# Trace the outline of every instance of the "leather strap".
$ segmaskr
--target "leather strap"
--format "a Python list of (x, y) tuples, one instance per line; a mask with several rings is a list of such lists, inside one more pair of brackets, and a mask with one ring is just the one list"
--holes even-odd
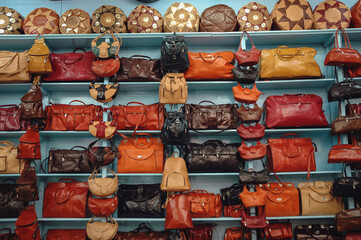
[(240, 42), (238, 51), (242, 51), (243, 50), (241, 46), (241, 42), (243, 37), (243, 34), (246, 33), (248, 37), (251, 42), (252, 46), (252, 48), (255, 48), (255, 46), (252, 39), (248, 33), (247, 31), (243, 31), (240, 39)]

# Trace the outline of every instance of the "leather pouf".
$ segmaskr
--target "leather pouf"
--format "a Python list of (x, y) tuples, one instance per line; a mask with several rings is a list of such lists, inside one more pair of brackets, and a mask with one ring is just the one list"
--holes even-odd
[(251, 2), (246, 5), (242, 7), (239, 11), (237, 15), (237, 19), (239, 26), (239, 30), (242, 31), (267, 31), (271, 29), (272, 24), (272, 20), (271, 16), (268, 11), (267, 7), (263, 5), (256, 2)]
[(166, 11), (164, 17), (164, 32), (198, 32), (200, 19), (199, 18), (199, 14), (196, 8), (192, 4), (186, 3), (173, 3)]
[(200, 31), (203, 32), (230, 32), (235, 30), (236, 28), (237, 22), (236, 15), (233, 9), (226, 5), (222, 4), (218, 4), (208, 8), (204, 10), (201, 16), (200, 27)]
[(317, 5), (313, 12), (315, 20), (314, 25), (314, 29), (336, 29), (340, 27), (348, 28), (351, 22), (351, 13), (348, 7), (344, 3), (334, 0), (327, 0)]
[(352, 6), (350, 10), (351, 10), (352, 22), (352, 27), (359, 28), (361, 28), (361, 0), (360, 0)]
[(128, 23), (128, 28), (129, 32), (134, 33), (156, 33), (163, 32), (163, 18), (161, 14), (155, 9), (151, 7), (143, 5), (138, 5), (129, 15), (127, 25)]
[(58, 34), (59, 32), (59, 16), (54, 10), (46, 8), (37, 8), (30, 12), (25, 19), (23, 23), (23, 28), (25, 33), (28, 34)]
[(115, 6), (111, 5), (102, 5), (102, 6), (95, 10), (92, 15), (92, 29), (94, 33), (103, 33), (108, 30), (112, 32), (119, 33), (126, 33), (127, 31), (126, 20), (127, 22), (127, 17), (123, 11), (119, 8)]
[(22, 25), (24, 17), (20, 14), (15, 10), (11, 8), (5, 7), (0, 7), (0, 34), (19, 34), (23, 33)]
[(274, 29), (283, 30), (307, 30), (312, 28), (314, 20), (313, 12), (309, 4), (306, 0), (279, 0), (274, 7), (272, 12), (273, 24)]
[(70, 9), (63, 13), (60, 18), (59, 23), (60, 32), (63, 34), (81, 34), (90, 33), (92, 32), (91, 25), (91, 19), (88, 13), (85, 11), (81, 9), (75, 8), (77, 9)]

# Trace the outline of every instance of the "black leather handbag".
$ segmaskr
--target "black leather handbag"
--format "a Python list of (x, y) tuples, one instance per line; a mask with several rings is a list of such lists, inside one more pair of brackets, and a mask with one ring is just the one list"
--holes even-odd
[[(17, 184), (15, 184), (15, 180), (9, 179), (5, 179), (1, 182), (0, 187), (0, 218), (18, 218), (22, 210), (24, 210), (26, 206), (25, 202), (15, 200), (16, 198), (16, 192)], [(6, 183), (10, 181), (12, 182), (12, 184), (8, 183)]]
[(332, 85), (328, 92), (328, 101), (330, 102), (350, 99), (361, 98), (361, 84), (354, 80), (346, 80), (342, 82), (339, 82), (336, 77), (336, 83), (332, 84)]
[(258, 69), (255, 68), (251, 66), (250, 68), (242, 68), (239, 66), (238, 66), (234, 68), (233, 67), (232, 72), (236, 81), (241, 84), (253, 84), (256, 80), (258, 76)]
[(161, 48), (161, 55), (160, 59), (163, 72), (166, 72), (170, 70), (185, 70), (189, 68), (188, 47), (185, 40), (183, 35), (176, 35), (175, 33), (172, 35), (164, 37), (163, 42)]
[(252, 169), (245, 170), (242, 168), (240, 169), (239, 176), (239, 181), (244, 184), (263, 184), (268, 182), (270, 173), (268, 169), (265, 166), (263, 161), (261, 160), (264, 169), (260, 171), (256, 171)]
[(161, 135), (162, 142), (165, 144), (186, 144), (189, 140), (189, 127), (187, 119), (186, 121), (186, 116), (184, 112), (178, 112), (174, 111), (172, 112), (168, 112), (167, 114), (168, 116), (165, 121), (162, 128)]
[(230, 172), (238, 172), (240, 168), (239, 166), (241, 159), (237, 148), (241, 145), (237, 143), (226, 144), (219, 140), (209, 140), (202, 144), (192, 143), (188, 143), (185, 147), (184, 154), (184, 158), (187, 164), (188, 172), (219, 172), (223, 173)]
[(297, 225), (295, 228), (294, 232), (294, 236), (296, 240), (340, 240), (342, 239), (337, 232), (335, 226), (331, 225), (311, 224), (313, 225)]
[(357, 176), (355, 177), (348, 177), (344, 166), (343, 172), (343, 176), (340, 178), (335, 179), (335, 180), (332, 186), (332, 194), (333, 196), (352, 197), (357, 197), (357, 198), (361, 197), (361, 177), (358, 176), (360, 172), (357, 172)]
[(222, 205), (224, 206), (233, 205), (238, 205), (242, 203), (239, 197), (239, 194), (242, 193), (243, 189), (243, 185), (235, 184), (232, 185), (232, 186), (220, 189)]
[(118, 217), (126, 217), (133, 218), (142, 217), (140, 218), (162, 217), (162, 193), (160, 189), (160, 184), (152, 184), (130, 185), (125, 185), (121, 184), (117, 193), (118, 199)]

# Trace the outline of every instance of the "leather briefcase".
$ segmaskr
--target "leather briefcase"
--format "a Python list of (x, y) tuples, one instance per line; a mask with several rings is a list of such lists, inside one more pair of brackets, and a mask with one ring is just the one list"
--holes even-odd
[(60, 240), (58, 239), (67, 240), (84, 240), (87, 238), (86, 231), (85, 229), (48, 229), (46, 236), (46, 240)]
[(342, 239), (339, 233), (337, 233), (336, 227), (332, 225), (316, 224), (310, 224), (306, 225), (297, 225), (295, 228), (294, 232), (294, 236), (296, 240), (304, 240), (308, 239), (323, 240), (340, 240)]
[(19, 138), (18, 153), (17, 158), (20, 159), (41, 159), (40, 142), (40, 140), (39, 131), (35, 129), (30, 128)]
[(118, 157), (118, 166), (117, 173), (162, 173), (163, 171), (164, 160), (163, 145), (160, 138), (154, 138), (150, 135), (145, 133), (139, 133), (134, 136), (148, 136), (146, 137), (137, 137), (125, 139), (122, 139), (118, 147), (119, 154)]
[(17, 174), (21, 173), (24, 168), (25, 163), (25, 159), (17, 159), (17, 152), (18, 152), (17, 148), (12, 141), (0, 141), (0, 174)]
[(0, 105), (0, 131), (25, 131), (29, 122), (25, 120), (21, 120), (20, 117), (20, 110), (18, 106), (14, 104), (9, 104), (11, 105)]
[(357, 206), (357, 207), (353, 209), (343, 210), (337, 213), (335, 217), (337, 229), (338, 232), (349, 231), (355, 231), (360, 230), (361, 226), (361, 210), (359, 206)]
[(0, 83), (21, 83), (30, 82), (31, 80), (29, 73), (26, 71), (28, 63), (27, 58), (28, 60), (28, 51), (21, 52), (1, 51), (0, 52)]
[(217, 4), (205, 9), (201, 15), (200, 28), (200, 32), (231, 32), (236, 30), (237, 22), (235, 11), (230, 7), (226, 5), (222, 4)]
[(316, 95), (312, 94), (285, 94), (282, 96), (270, 96), (265, 100), (266, 112), (266, 128), (291, 127), (324, 127), (328, 125), (327, 121), (322, 108), (323, 103), (322, 98)]
[(191, 205), (191, 214), (192, 218), (207, 218), (220, 217), (222, 212), (221, 198), (219, 194), (208, 193), (207, 191), (203, 190), (194, 190), (188, 193), (187, 192), (189, 199), (190, 197)]
[(292, 224), (290, 223), (272, 223), (274, 224), (269, 224), (264, 230), (266, 240), (291, 240), (292, 238)]
[(177, 195), (173, 193), (172, 195), (168, 196), (166, 210), (165, 228), (166, 230), (171, 229), (184, 229), (193, 228), (193, 225), (191, 213), (191, 202), (189, 197), (185, 194), (177, 194)]
[(17, 184), (13, 184), (15, 183), (15, 181), (11, 181), (13, 183), (8, 183), (6, 182), (10, 182), (10, 179), (3, 179), (5, 180), (1, 181), (0, 188), (0, 197), (1, 201), (0, 208), (0, 218), (15, 218), (19, 217), (20, 213), (24, 210), (26, 206), (26, 202), (16, 200), (16, 190)]
[(144, 239), (151, 240), (166, 240), (171, 239), (170, 236), (170, 232), (166, 231), (154, 231), (150, 228), (144, 223), (142, 223), (138, 225), (138, 227), (130, 232), (118, 232), (117, 234), (117, 238), (113, 240), (146, 240)]
[(106, 217), (110, 216), (114, 213), (117, 208), (118, 204), (118, 200), (117, 196), (110, 198), (93, 198), (91, 195), (88, 199), (88, 205), (87, 205), (89, 210), (94, 216), (99, 217)]
[(160, 187), (162, 191), (171, 192), (173, 192), (190, 191), (191, 187), (189, 180), (186, 164), (183, 158), (174, 156), (174, 152), (171, 157), (166, 160), (164, 167), (163, 176), (162, 181)]

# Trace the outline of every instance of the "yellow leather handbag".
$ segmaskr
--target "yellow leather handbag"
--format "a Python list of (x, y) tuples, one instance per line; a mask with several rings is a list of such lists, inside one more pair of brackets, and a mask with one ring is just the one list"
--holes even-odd
[(21, 173), (24, 168), (25, 160), (23, 159), (17, 159), (17, 152), (18, 154), (17, 147), (10, 141), (0, 141), (0, 174), (17, 174)]
[(28, 52), (28, 64), (27, 71), (28, 73), (39, 74), (45, 74), (50, 73), (52, 72), (52, 68), (49, 55), (50, 51), (46, 44), (45, 45), (44, 35), (42, 35), (43, 39), (38, 39), (38, 38), (40, 34), (38, 34), (35, 39), (34, 42), (33, 46), (31, 48)]
[(106, 197), (114, 194), (116, 191), (118, 187), (118, 178), (116, 174), (110, 169), (108, 167), (108, 169), (114, 176), (114, 178), (96, 178), (98, 173), (98, 169), (93, 172), (88, 179), (88, 185), (90, 192), (94, 195), (98, 197)]
[(289, 48), (286, 46), (281, 46), (276, 49), (262, 50), (260, 60), (260, 78), (265, 79), (291, 79), (314, 78), (319, 78), (322, 74), (319, 66), (314, 58), (317, 53), (315, 49), (310, 47)]

